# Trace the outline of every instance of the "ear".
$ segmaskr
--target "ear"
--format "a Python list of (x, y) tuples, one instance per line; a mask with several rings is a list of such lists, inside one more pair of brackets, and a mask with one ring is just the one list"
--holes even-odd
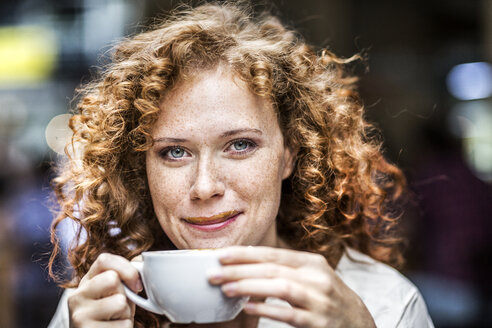
[(283, 157), (284, 167), (283, 165), (282, 180), (283, 180), (289, 177), (292, 173), (294, 171), (295, 165), (296, 160), (298, 152), (299, 149), (288, 146), (285, 146), (284, 151)]

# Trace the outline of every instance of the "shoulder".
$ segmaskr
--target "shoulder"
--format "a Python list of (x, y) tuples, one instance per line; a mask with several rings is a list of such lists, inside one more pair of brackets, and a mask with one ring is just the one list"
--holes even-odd
[(357, 293), (373, 316), (378, 327), (413, 327), (415, 323), (420, 327), (433, 327), (423, 299), (417, 288), (405, 277), (399, 272), (393, 268), (353, 249), (348, 248), (340, 260), (335, 271), (344, 282), (348, 286)]
[(336, 272), (346, 284), (351, 285), (359, 291), (363, 293), (370, 292), (371, 296), (376, 292), (380, 295), (386, 293), (394, 294), (397, 290), (399, 292), (398, 296), (403, 296), (413, 292), (417, 289), (411, 282), (395, 269), (368, 256), (354, 249), (348, 248), (341, 258), (336, 268)]

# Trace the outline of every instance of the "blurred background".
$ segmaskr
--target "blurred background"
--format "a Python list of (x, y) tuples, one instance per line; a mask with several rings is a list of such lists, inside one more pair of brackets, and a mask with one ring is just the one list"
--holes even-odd
[[(312, 44), (329, 48), (345, 58), (362, 51), (368, 55), (367, 65), (359, 65), (355, 72), (360, 75), (360, 90), (368, 112), (368, 118), (382, 130), (388, 159), (402, 167), (408, 179), (413, 198), (402, 221), (408, 243), (404, 273), (421, 289), (436, 327), (492, 327), (492, 214), (492, 36), (492, 0), (399, 0), (304, 0), (278, 0), (272, 2), (284, 21), (299, 30)], [(61, 292), (48, 277), (45, 267), (50, 249), (49, 228), (52, 217), (49, 209), (51, 168), (66, 134), (63, 127), (76, 87), (93, 76), (96, 65), (104, 63), (103, 56), (118, 39), (138, 31), (176, 5), (177, 1), (141, 0), (2, 0), (0, 4), (0, 327), (46, 327), (55, 310)], [(64, 241), (70, 240), (70, 227), (65, 227)]]

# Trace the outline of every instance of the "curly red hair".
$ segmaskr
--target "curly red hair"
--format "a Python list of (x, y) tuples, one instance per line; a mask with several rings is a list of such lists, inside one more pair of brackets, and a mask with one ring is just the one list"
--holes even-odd
[[(187, 78), (197, 69), (207, 69), (226, 63), (258, 96), (266, 97), (274, 104), (286, 143), (298, 150), (294, 174), (284, 182), (280, 209), (277, 220), (280, 237), (294, 248), (323, 254), (334, 267), (344, 247), (352, 247), (378, 260), (396, 266), (402, 263), (400, 239), (395, 236), (396, 223), (400, 213), (397, 206), (405, 186), (405, 180), (401, 171), (384, 159), (375, 128), (364, 119), (364, 108), (355, 89), (356, 79), (348, 75), (345, 66), (360, 57), (342, 59), (327, 50), (317, 52), (297, 34), (280, 23), (278, 19), (268, 14), (254, 16), (247, 6), (224, 3), (181, 9), (150, 30), (127, 39), (116, 46), (111, 63), (96, 80), (82, 88), (76, 111), (69, 124), (74, 133), (71, 144), (67, 146), (68, 161), (62, 166), (53, 186), (61, 208), (52, 225), (52, 239), (54, 246), (50, 267), (59, 252), (56, 230), (60, 222), (68, 218), (79, 223), (79, 232), (69, 252), (69, 258), (74, 270), (74, 281), (64, 286), (75, 286), (101, 252), (109, 252), (121, 255), (129, 259), (147, 250), (173, 248), (159, 225), (152, 207), (145, 170), (145, 152), (153, 144), (150, 131), (159, 114), (159, 100), (178, 80)], [(137, 325), (157, 326), (158, 318), (142, 311), (136, 318)], [(119, 233), (110, 233), (114, 227), (119, 227)]]

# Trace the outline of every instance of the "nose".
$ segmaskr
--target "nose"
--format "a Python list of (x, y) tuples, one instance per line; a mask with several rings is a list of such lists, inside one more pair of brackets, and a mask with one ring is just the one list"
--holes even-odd
[(191, 187), (190, 196), (192, 200), (205, 200), (217, 197), (223, 196), (225, 189), (224, 183), (220, 178), (218, 172), (217, 164), (210, 158), (201, 158), (197, 163), (197, 167), (195, 175), (195, 179)]

